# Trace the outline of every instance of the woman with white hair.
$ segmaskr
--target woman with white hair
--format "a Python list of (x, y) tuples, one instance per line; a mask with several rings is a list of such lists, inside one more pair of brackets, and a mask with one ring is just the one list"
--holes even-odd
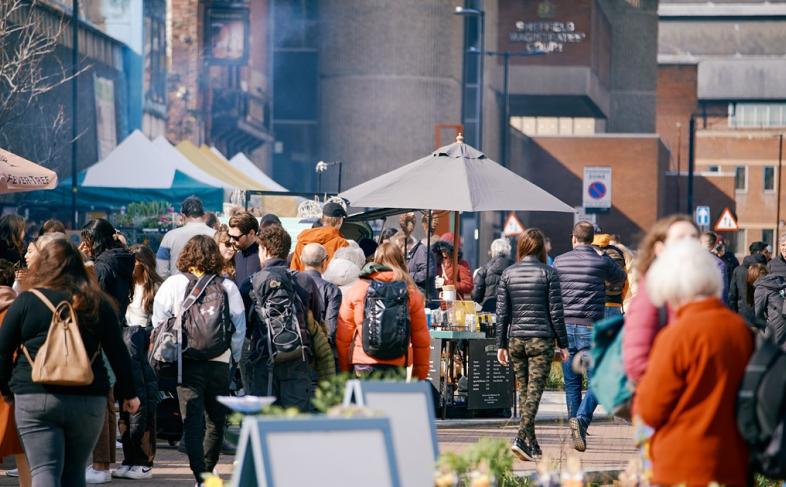
[(493, 241), (490, 247), (490, 252), (491, 260), (477, 270), (474, 277), (474, 286), (472, 292), (472, 299), (483, 306), (483, 310), (491, 312), (495, 310), (496, 304), (497, 288), (503, 271), (515, 263), (510, 257), (511, 253), (511, 244), (507, 239), (501, 238)]
[(713, 258), (698, 242), (685, 240), (666, 247), (650, 268), (645, 279), (649, 296), (655, 306), (667, 304), (676, 311), (676, 319), (658, 334), (651, 353), (648, 367), (637, 389), (635, 409), (641, 420), (656, 430), (650, 448), (653, 470), (652, 485), (707, 485), (711, 483), (734, 486), (747, 484), (748, 448), (737, 429), (735, 410), (736, 396), (753, 349), (753, 338), (743, 319), (728, 309), (720, 299), (723, 288), (722, 275)]

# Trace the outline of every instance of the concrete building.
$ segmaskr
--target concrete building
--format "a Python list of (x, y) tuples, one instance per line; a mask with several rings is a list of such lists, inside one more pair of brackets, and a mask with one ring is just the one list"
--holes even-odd
[[(781, 180), (779, 167), (780, 135), (786, 126), (786, 58), (786, 3), (757, 1), (713, 2), (682, 2), (665, 0), (659, 6), (658, 91), (658, 129), (673, 155), (672, 170), (677, 172), (676, 161), (680, 162), (680, 172), (684, 175), (687, 168), (690, 115), (694, 113), (696, 119), (695, 158), (697, 172), (716, 181), (727, 179), (732, 189), (729, 194), (735, 205), (740, 231), (726, 236), (735, 243), (738, 254), (746, 252), (750, 243), (761, 239), (772, 244), (783, 229), (786, 207), (777, 199)], [(713, 223), (724, 207), (712, 207)], [(695, 205), (703, 204), (702, 195), (697, 192)], [(683, 184), (680, 190), (684, 196), (687, 187)]]

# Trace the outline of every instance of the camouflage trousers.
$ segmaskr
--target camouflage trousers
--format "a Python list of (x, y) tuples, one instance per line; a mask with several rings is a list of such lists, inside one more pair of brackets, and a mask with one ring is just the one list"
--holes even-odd
[(511, 361), (518, 381), (519, 393), (520, 427), (518, 433), (519, 438), (531, 444), (536, 441), (535, 432), (535, 419), (541, 399), (551, 368), (551, 364), (554, 353), (554, 340), (539, 338), (510, 338), (508, 349)]

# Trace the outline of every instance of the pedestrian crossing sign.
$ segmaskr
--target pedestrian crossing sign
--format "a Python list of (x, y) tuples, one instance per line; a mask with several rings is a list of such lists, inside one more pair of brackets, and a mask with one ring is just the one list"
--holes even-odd
[(525, 229), (523, 225), (518, 218), (514, 212), (510, 212), (507, 218), (504, 226), (503, 233), (505, 237), (515, 237), (521, 235)]
[(737, 231), (739, 228), (736, 220), (729, 209), (730, 208), (725, 208), (720, 218), (715, 225), (714, 229), (716, 232), (733, 231)]

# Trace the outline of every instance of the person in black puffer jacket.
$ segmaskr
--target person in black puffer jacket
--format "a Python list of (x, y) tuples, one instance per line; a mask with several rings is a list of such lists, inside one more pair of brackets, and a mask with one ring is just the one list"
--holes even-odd
[[(103, 219), (96, 219), (88, 222), (81, 230), (81, 241), (79, 249), (93, 264), (85, 267), (93, 267), (98, 285), (114, 302), (117, 307), (119, 321), (122, 327), (126, 322), (126, 312), (130, 302), (131, 289), (133, 288), (133, 272), (136, 258), (125, 248), (117, 237), (117, 233), (111, 223)], [(115, 432), (116, 422), (113, 391), (111, 389), (107, 397), (107, 411), (105, 425), (94, 448), (93, 465), (89, 467), (86, 476), (90, 483), (98, 483), (111, 480), (110, 465), (116, 461), (116, 436)], [(116, 375), (119, 371), (113, 371)]]
[(607, 287), (622, 285), (628, 275), (607, 255), (602, 255), (591, 246), (595, 233), (593, 223), (582, 221), (574, 225), (572, 241), (573, 250), (557, 257), (554, 266), (558, 273), (561, 287), (565, 321), (568, 334), (570, 358), (563, 368), (565, 382), (566, 400), (570, 417), (569, 421), (575, 450), (586, 451), (586, 430), (591, 422), (597, 402), (589, 390), (582, 400), (582, 374), (576, 373), (571, 365), (575, 356), (591, 347), (591, 324), (604, 318)]
[(511, 250), (511, 245), (507, 239), (497, 239), (492, 242), (490, 250), (491, 260), (483, 266), (478, 269), (474, 277), (474, 285), (472, 293), (472, 300), (482, 305), (483, 311), (492, 312), (496, 309), (497, 288), (499, 281), (504, 270), (511, 266), (515, 262), (510, 258)]
[(749, 247), (750, 255), (745, 257), (741, 265), (734, 269), (730, 283), (729, 290), (729, 306), (731, 310), (745, 316), (752, 314), (752, 307), (748, 305), (746, 298), (747, 280), (749, 268), (755, 264), (761, 264), (766, 265), (766, 257), (762, 254), (767, 245), (763, 242), (753, 242)]
[(97, 280), (100, 288), (116, 301), (118, 308), (118, 314), (122, 324), (125, 324), (125, 316), (130, 300), (135, 262), (135, 256), (126, 249), (116, 237), (117, 233), (111, 223), (103, 219), (95, 219), (87, 223), (82, 229), (80, 249), (93, 263)]
[(555, 339), (561, 350), (562, 360), (568, 360), (568, 339), (563, 316), (560, 282), (555, 270), (546, 264), (545, 237), (539, 229), (529, 229), (522, 236), (518, 244), (518, 254), (521, 262), (508, 268), (502, 273), (497, 290), (497, 334), (498, 360), (504, 367), (511, 361), (519, 382), (523, 389), (519, 391), (521, 417), (519, 431), (511, 449), (521, 460), (535, 460), (542, 455), (535, 436), (534, 421), (542, 394), (551, 368)]
[(786, 341), (786, 318), (784, 318), (784, 297), (786, 294), (786, 276), (771, 273), (755, 281), (754, 302), (754, 308), (756, 321), (762, 323), (766, 323), (765, 335), (773, 337), (778, 346), (783, 346)]

